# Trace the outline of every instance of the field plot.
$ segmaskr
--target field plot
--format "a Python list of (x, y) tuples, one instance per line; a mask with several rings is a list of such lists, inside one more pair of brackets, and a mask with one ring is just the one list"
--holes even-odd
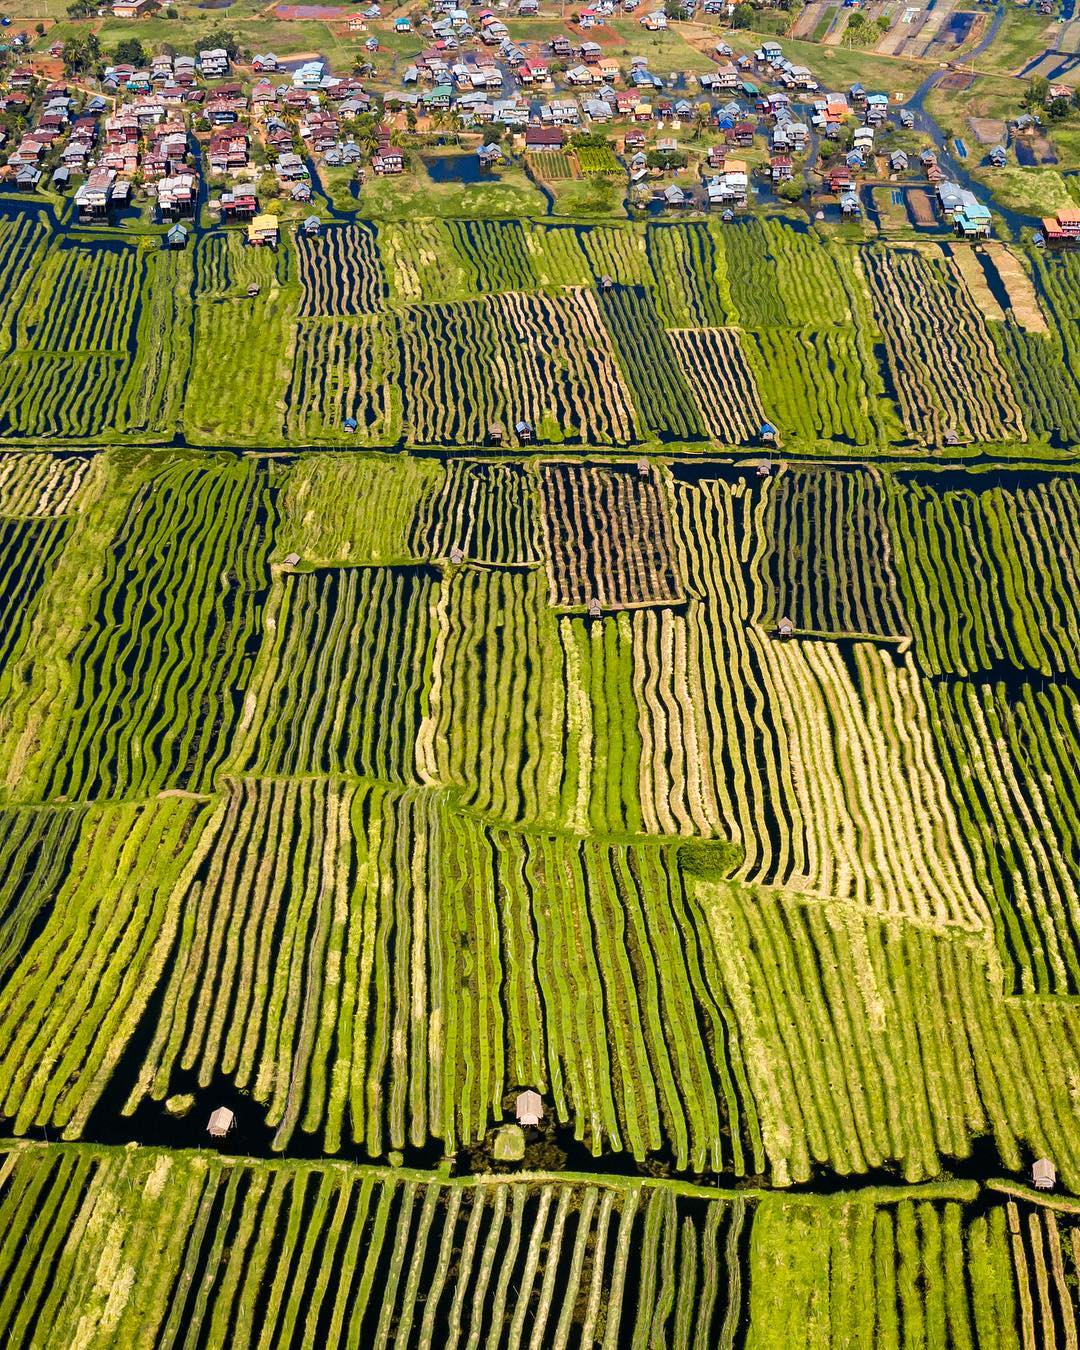
[(623, 167), (612, 148), (605, 146), (577, 147), (574, 152), (582, 173), (586, 175), (595, 174), (618, 174), (623, 172)]
[(420, 502), (411, 533), (412, 546), (419, 557), (446, 562), (458, 555), (458, 560), (505, 567), (530, 567), (542, 563), (540, 530), (535, 481), (524, 466), (514, 463), (488, 463), (450, 460), (439, 488)]
[[(285, 437), (294, 442), (315, 444), (348, 441), (385, 446), (394, 444), (400, 435), (401, 401), (397, 327), (394, 316), (376, 315), (357, 320), (341, 319), (305, 321), (298, 325), (295, 354), (285, 422)], [(350, 420), (356, 424), (355, 429), (344, 425)]]
[(590, 468), (548, 463), (541, 468), (541, 496), (552, 605), (564, 608), (584, 607), (593, 599), (609, 609), (677, 602), (682, 598), (675, 571), (673, 542), (666, 501), (664, 480), (656, 470)]
[(665, 323), (672, 327), (719, 327), (731, 321), (731, 306), (726, 297), (725, 256), (708, 224), (692, 225), (650, 225), (646, 231), (646, 251), (657, 285), (659, 309)]
[[(443, 1346), (455, 1350), (493, 1331), (510, 1343), (563, 1349), (576, 1344), (682, 1344), (699, 1332), (721, 1350), (731, 1350), (747, 1307), (743, 1272), (753, 1209), (741, 1197), (689, 1197), (639, 1185), (576, 1184), (553, 1177), (533, 1182), (448, 1183), (417, 1171), (404, 1176), (330, 1164), (225, 1163), (188, 1154), (38, 1148), (0, 1154), (0, 1220), (11, 1239), (0, 1258), (4, 1319), (17, 1346), (39, 1343), (43, 1336), (93, 1346), (148, 1344), (349, 1345)], [(41, 1277), (49, 1263), (56, 1264), (52, 1282)]]
[(941, 445), (949, 441), (1023, 441), (1026, 437), (1019, 406), (986, 325), (957, 274), (943, 259), (910, 249), (863, 249), (861, 260), (873, 296), (876, 321), (883, 335), (896, 400), (909, 433), (926, 444)]
[(400, 782), (415, 781), (415, 743), (435, 581), (424, 567), (375, 568), (353, 567), (280, 575), (270, 593), (266, 621), (267, 638), (258, 657), (238, 729), (237, 764), (246, 770), (289, 775), (348, 773)]
[(94, 458), (78, 455), (56, 455), (34, 452), (9, 452), (0, 457), (0, 515), (13, 517), (46, 518), (61, 516), (77, 508), (83, 494), (88, 490), (94, 475)]
[(745, 350), (766, 407), (783, 436), (806, 441), (836, 441), (855, 446), (887, 442), (889, 424), (883, 402), (884, 388), (863, 336), (856, 328), (844, 326), (822, 329), (791, 329), (777, 326), (744, 333)]
[(521, 221), (449, 221), (448, 228), (453, 248), (462, 259), (469, 276), (469, 290), (476, 294), (530, 290), (535, 284)]
[(914, 637), (916, 661), (927, 674), (969, 675), (986, 671), (1011, 670), (1080, 675), (1080, 655), (1076, 635), (1076, 614), (1080, 596), (1076, 564), (1080, 518), (1080, 486), (1071, 475), (1040, 479), (1015, 487), (985, 486), (975, 477), (969, 486), (940, 490), (932, 480), (912, 476), (893, 481), (886, 496), (895, 571)]
[[(223, 756), (240, 707), (238, 683), (250, 659), (249, 645), (257, 641), (262, 606), (269, 579), (266, 557), (273, 501), (264, 476), (252, 463), (205, 465), (189, 457), (161, 461), (124, 503), (99, 574), (80, 577), (81, 591), (55, 599), (71, 613), (72, 601), (85, 606), (86, 626), (61, 658), (62, 695), (42, 710), (43, 725), (30, 704), (27, 721), (16, 727), (22, 748), (15, 753), (19, 784), (13, 790), (24, 799), (146, 796), (166, 787), (197, 790), (208, 785)], [(33, 645), (26, 659), (36, 661)]]
[(599, 293), (600, 307), (644, 426), (662, 441), (701, 439), (704, 434), (692, 391), (677, 362), (667, 334), (661, 326), (651, 292), (643, 287), (617, 286)]
[(551, 182), (567, 181), (573, 179), (574, 175), (573, 167), (566, 152), (561, 150), (550, 150), (542, 152), (529, 154), (527, 160), (530, 169), (537, 178)]
[(761, 490), (766, 503), (763, 526), (768, 538), (768, 550), (758, 555), (761, 620), (770, 627), (786, 616), (797, 630), (832, 635), (903, 636), (909, 631), (893, 562), (887, 510), (887, 490), (883, 475), (873, 470), (826, 470), (785, 468), (765, 482)]
[(814, 235), (799, 233), (777, 221), (750, 219), (722, 232), (724, 268), (729, 284), (735, 320), (744, 327), (796, 326), (819, 327), (826, 324), (850, 322), (852, 309), (851, 289), (854, 283), (853, 267), (845, 251), (825, 245)]
[(695, 396), (703, 424), (714, 439), (724, 444), (747, 444), (758, 436), (765, 419), (753, 372), (745, 357), (738, 330), (729, 328), (669, 329), (669, 339)]
[[(1067, 1078), (1077, 1070), (1077, 1005), (1002, 998), (983, 942), (783, 895), (718, 883), (699, 889), (699, 899), (714, 925), (715, 945), (759, 1110), (765, 1149), (778, 1180), (806, 1180), (819, 1162), (846, 1174), (896, 1160), (909, 1182), (939, 1175), (942, 1155), (967, 1157), (977, 1137), (990, 1131), (1005, 1167), (1016, 1172), (1028, 1154), (1052, 1153), (1064, 1175), (1079, 1177), (1080, 1148)], [(944, 1020), (934, 1014), (944, 1006), (954, 1014)]]
[(374, 228), (366, 224), (328, 226), (317, 237), (298, 232), (296, 239), (298, 271), (302, 295), (299, 311), (301, 316), (346, 316), (368, 314), (380, 308), (385, 300), (387, 289)]
[(515, 443), (523, 439), (519, 424), (528, 424), (527, 436), (546, 442), (575, 441), (623, 444), (635, 438), (634, 414), (592, 294), (585, 290), (570, 290), (551, 295), (508, 294), (461, 304), (410, 307), (404, 318), (404, 383), (405, 417), (411, 441), (424, 444), (482, 444), (494, 426)]
[(999, 951), (1016, 993), (1076, 994), (1080, 989), (1077, 934), (1080, 927), (1080, 871), (1077, 863), (1076, 772), (1080, 715), (1076, 692), (1070, 686), (944, 681), (931, 685), (930, 695), (934, 729), (975, 861), (980, 892), (992, 901)]
[(1013, 1350), (1038, 1343), (1026, 1333), (1034, 1328), (1010, 1254), (1009, 1218), (1004, 1203), (988, 1204), (989, 1192), (969, 1207), (970, 1193), (961, 1185), (943, 1195), (916, 1188), (908, 1199), (897, 1195), (800, 1201), (768, 1197), (755, 1209), (752, 1233), (748, 1350), (769, 1350), (780, 1345), (796, 1350), (815, 1350), (831, 1345), (872, 1345), (887, 1350), (918, 1344), (955, 1347), (994, 1345)]
[(423, 560), (413, 547), (414, 522), (425, 509), (427, 499), (443, 490), (444, 472), (434, 461), (373, 455), (350, 456), (309, 453), (287, 468), (278, 501), (281, 517), (276, 537), (279, 558), (295, 551), (307, 565), (321, 566), (398, 563)]
[(644, 286), (654, 281), (645, 246), (645, 231), (631, 225), (621, 226), (597, 225), (579, 230), (580, 244), (592, 268), (594, 280), (598, 283), (607, 276), (616, 284), (627, 286)]

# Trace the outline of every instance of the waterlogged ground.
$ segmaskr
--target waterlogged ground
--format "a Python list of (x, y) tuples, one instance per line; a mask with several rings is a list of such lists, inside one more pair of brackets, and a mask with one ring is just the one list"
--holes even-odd
[[(1076, 264), (1020, 250), (839, 245), (777, 223), (554, 227), (529, 222), (335, 226), (266, 254), (213, 231), (182, 255), (80, 234), (61, 240), (32, 208), (0, 219), (8, 354), (0, 388), (0, 1007), (0, 1323), (10, 1344), (681, 1346), (1073, 1346), (1077, 1339), (1078, 825), (1080, 488), (1074, 475)], [(521, 1162), (498, 1162), (520, 1090), (545, 1103)], [(1054, 1193), (1028, 1188), (1035, 1158), (1054, 1162)], [(205, 1132), (219, 1106), (237, 1117), (224, 1141)]]

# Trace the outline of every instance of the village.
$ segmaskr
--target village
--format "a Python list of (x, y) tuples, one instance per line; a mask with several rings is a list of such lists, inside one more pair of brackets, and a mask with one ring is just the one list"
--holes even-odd
[[(490, 8), (437, 0), (423, 18), (396, 17), (391, 31), (416, 38), (411, 55), (382, 70), (378, 4), (347, 18), (346, 29), (356, 48), (351, 70), (336, 70), (321, 56), (286, 57), (241, 51), (235, 42), (183, 51), (141, 49), (142, 61), (110, 59), (106, 51), (89, 70), (58, 41), (33, 51), (28, 33), (15, 33), (7, 47), (0, 101), (4, 189), (49, 196), (77, 224), (159, 226), (178, 248), (192, 226), (241, 222), (254, 244), (274, 243), (283, 220), (315, 231), (328, 215), (364, 213), (372, 182), (400, 179), (422, 198), (425, 182), (453, 182), (465, 189), (518, 181), (555, 215), (716, 212), (727, 220), (749, 210), (802, 211), (825, 225), (941, 232), (982, 239), (1001, 227), (988, 193), (941, 154), (922, 117), (887, 92), (854, 85), (824, 89), (807, 66), (789, 59), (780, 40), (765, 39), (741, 54), (722, 37), (707, 47), (707, 68), (691, 74), (663, 69), (649, 57), (650, 39), (664, 37), (669, 16), (627, 0), (618, 13), (632, 12), (641, 34), (640, 55), (609, 57), (598, 37), (615, 9), (612, 0), (575, 12), (570, 23), (543, 40), (515, 41), (506, 18)], [(1036, 243), (1070, 247), (1080, 235), (1080, 212), (1064, 206), (1058, 214), (1028, 221)], [(1014, 118), (1002, 143), (986, 148), (985, 165), (1002, 167), (1040, 120), (1029, 113)], [(137, 34), (149, 0), (119, 0), (111, 11)], [(537, 0), (515, 0), (514, 17), (534, 19)], [(705, 10), (723, 11), (720, 0), (705, 0)]]

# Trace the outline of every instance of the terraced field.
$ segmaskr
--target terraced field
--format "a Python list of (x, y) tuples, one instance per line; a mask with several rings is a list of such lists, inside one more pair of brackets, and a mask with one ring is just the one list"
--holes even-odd
[[(537, 220), (334, 224), (262, 252), (217, 229), (175, 254), (140, 236), (56, 238), (39, 208), (0, 216), (0, 1183), (0, 1325), (6, 1345), (619, 1346), (1075, 1348), (1080, 1341), (1080, 645), (1080, 502), (1073, 442), (1080, 274), (1072, 258), (1014, 253), (1037, 311), (983, 313), (977, 274), (940, 247), (848, 244), (774, 221), (551, 225)], [(1054, 1192), (1028, 1189), (1035, 1159), (1053, 1162)], [(515, 1125), (522, 1092), (539, 1094), (540, 1123)], [(224, 1139), (206, 1133), (218, 1107), (236, 1114)]]

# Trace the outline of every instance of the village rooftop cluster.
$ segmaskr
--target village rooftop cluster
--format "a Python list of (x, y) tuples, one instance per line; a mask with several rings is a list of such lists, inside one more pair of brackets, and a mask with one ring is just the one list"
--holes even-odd
[[(730, 216), (770, 197), (801, 198), (812, 163), (820, 194), (842, 220), (860, 218), (867, 184), (919, 179), (935, 199), (938, 219), (970, 239), (991, 234), (991, 210), (969, 187), (950, 180), (933, 149), (917, 142), (915, 113), (858, 83), (841, 92), (822, 89), (809, 69), (786, 58), (781, 42), (764, 39), (753, 53), (740, 56), (723, 40), (712, 47), (713, 70), (693, 76), (654, 69), (644, 53), (619, 62), (587, 35), (613, 12), (610, 2), (577, 12), (574, 37), (555, 31), (546, 42), (516, 43), (495, 11), (437, 0), (420, 27), (428, 43), (390, 83), (378, 73), (379, 41), (365, 34), (378, 5), (349, 21), (359, 40), (353, 72), (334, 72), (323, 57), (284, 61), (268, 51), (234, 58), (222, 47), (153, 56), (144, 67), (107, 63), (88, 87), (49, 76), (13, 44), (0, 102), (5, 121), (6, 181), (23, 191), (72, 192), (79, 222), (114, 222), (140, 192), (175, 246), (184, 243), (183, 221), (206, 207), (216, 219), (246, 221), (252, 243), (274, 243), (283, 205), (312, 203), (323, 172), (344, 170), (358, 189), (369, 175), (386, 178), (406, 172), (416, 136), (438, 130), (459, 138), (487, 171), (515, 158), (541, 183), (554, 156), (572, 154), (584, 135), (612, 147), (611, 168), (626, 176), (630, 201), (667, 210), (715, 209)], [(1044, 222), (1039, 241), (1056, 247), (1074, 242), (1079, 232), (1071, 211)], [(663, 10), (649, 10), (639, 19), (644, 29), (661, 31), (668, 22)], [(1005, 143), (989, 151), (988, 164), (1004, 165), (1010, 151)], [(1011, 130), (1020, 137), (1038, 120), (1025, 114)], [(535, 13), (535, 0), (519, 0), (518, 15)], [(64, 59), (59, 42), (48, 52), (53, 68)], [(403, 17), (394, 26), (410, 30), (414, 21)]]

